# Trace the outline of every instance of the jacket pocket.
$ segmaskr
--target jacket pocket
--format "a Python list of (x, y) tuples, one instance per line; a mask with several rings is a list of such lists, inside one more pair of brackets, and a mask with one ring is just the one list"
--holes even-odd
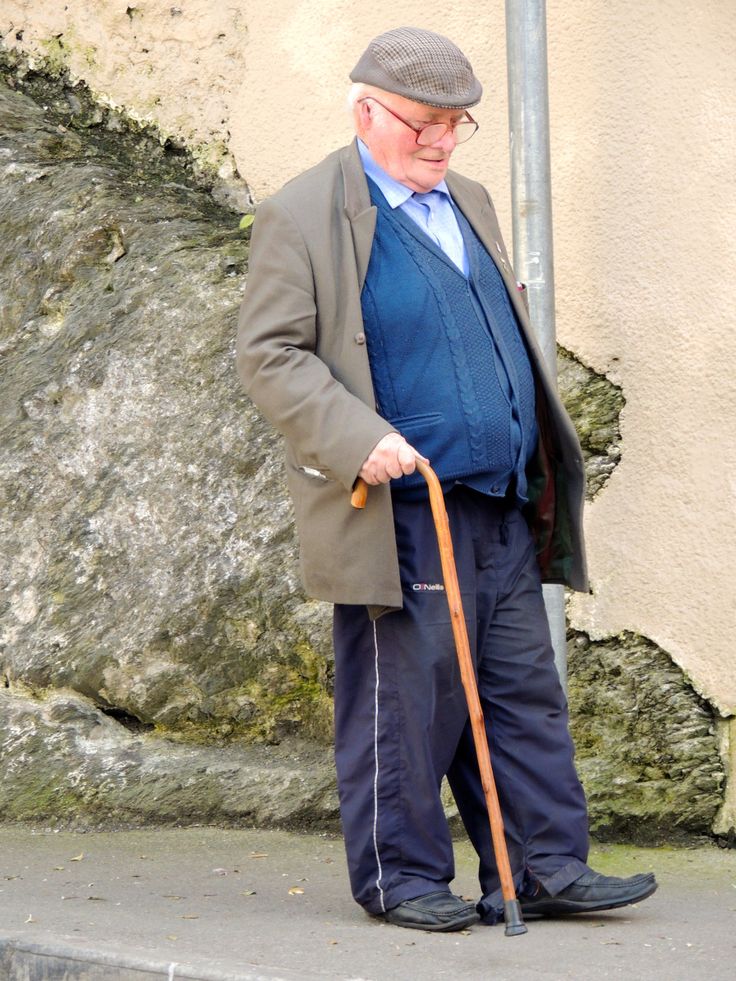
[(308, 477), (319, 482), (329, 482), (331, 479), (318, 469), (313, 467), (305, 466), (297, 466), (295, 470)]

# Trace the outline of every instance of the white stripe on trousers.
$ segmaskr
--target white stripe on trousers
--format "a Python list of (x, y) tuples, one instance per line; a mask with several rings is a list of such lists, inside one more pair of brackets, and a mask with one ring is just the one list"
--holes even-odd
[(374, 850), (378, 871), (376, 886), (379, 892), (382, 911), (386, 912), (383, 889), (381, 885), (382, 871), (377, 839), (378, 811), (378, 784), (379, 770), (378, 737), (379, 687), (380, 682), (379, 667), (379, 655), (377, 635), (377, 620), (373, 620), (373, 627), (375, 662), (374, 744), (374, 761), (375, 765), (373, 790), (374, 794), (373, 839)]

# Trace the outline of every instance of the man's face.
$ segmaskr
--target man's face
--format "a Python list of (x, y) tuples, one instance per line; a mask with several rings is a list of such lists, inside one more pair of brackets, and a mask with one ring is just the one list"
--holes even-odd
[(383, 108), (387, 107), (417, 128), (432, 123), (454, 124), (465, 117), (465, 111), (456, 109), (441, 109), (414, 102), (392, 93), (382, 92), (376, 96), (384, 106), (370, 98), (360, 105), (360, 134), (378, 165), (396, 180), (417, 192), (424, 193), (436, 187), (445, 177), (456, 142), (452, 131), (448, 130), (442, 138), (429, 146), (417, 145), (417, 133)]

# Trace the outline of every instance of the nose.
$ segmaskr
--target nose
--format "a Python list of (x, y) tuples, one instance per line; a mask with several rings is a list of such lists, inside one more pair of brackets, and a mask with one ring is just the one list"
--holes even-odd
[(431, 146), (441, 149), (448, 154), (452, 152), (457, 144), (454, 129), (448, 128), (442, 138), (434, 142)]

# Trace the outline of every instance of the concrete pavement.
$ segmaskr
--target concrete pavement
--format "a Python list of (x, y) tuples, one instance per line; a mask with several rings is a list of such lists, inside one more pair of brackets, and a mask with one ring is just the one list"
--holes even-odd
[[(83, 833), (0, 827), (0, 980), (5, 981), (150, 981), (185, 978), (207, 981), (402, 981), (459, 979), (509, 981), (585, 981), (619, 978), (676, 981), (732, 981), (736, 976), (736, 852), (708, 846), (689, 849), (596, 847), (590, 864), (611, 875), (653, 869), (660, 880), (659, 892), (638, 907), (554, 921), (530, 921), (528, 935), (506, 939), (502, 927), (477, 926), (461, 934), (431, 934), (397, 928), (367, 916), (350, 899), (341, 839), (272, 832), (199, 828)], [(456, 892), (475, 897), (475, 858), (467, 842), (458, 842)]]

